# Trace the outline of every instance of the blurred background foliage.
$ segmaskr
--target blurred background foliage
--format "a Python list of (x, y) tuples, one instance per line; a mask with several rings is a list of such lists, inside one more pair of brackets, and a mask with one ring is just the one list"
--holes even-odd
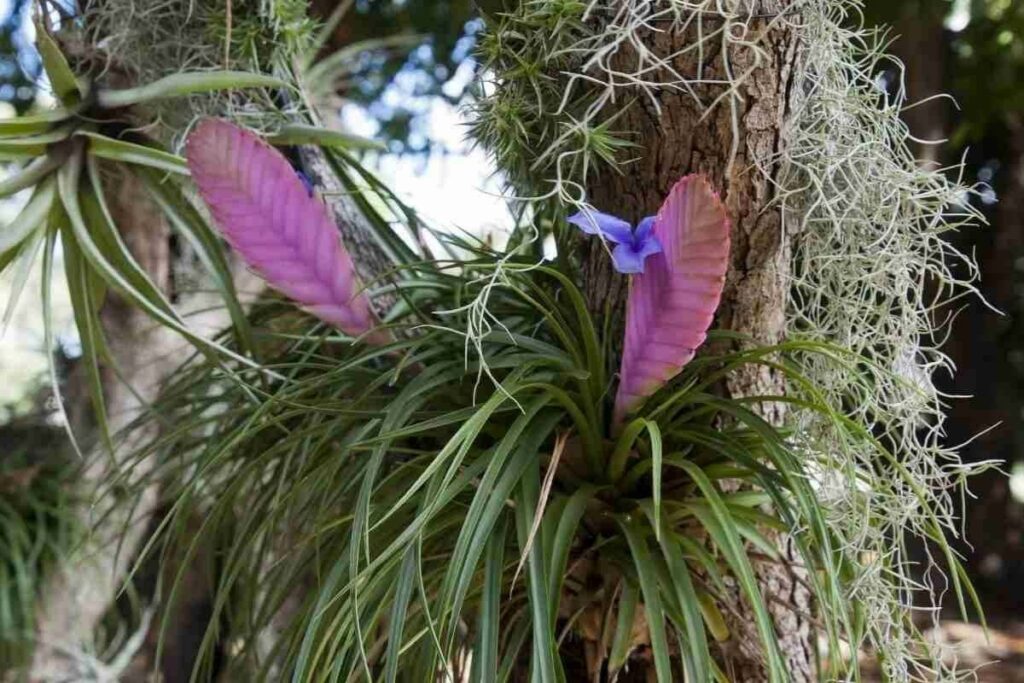
[(471, 54), (475, 35), (483, 25), (474, 18), (474, 3), (467, 0), (312, 0), (313, 13), (328, 22), (335, 12), (347, 10), (330, 34), (320, 56), (327, 57), (350, 46), (380, 44), (380, 49), (362, 50), (355, 58), (356, 66), (348, 65), (344, 80), (331, 84), (348, 101), (364, 107), (379, 126), (378, 137), (388, 141), (393, 151), (442, 151), (424, 130), (423, 120), (432, 99), (439, 98), (456, 105), (463, 101), (476, 70)]
[(29, 0), (10, 0), (6, 10), (6, 15), (0, 14), (0, 100), (9, 103), (19, 115), (26, 111), (34, 104), (36, 97), (36, 82), (40, 74), (41, 66), (31, 42), (23, 29), (27, 11), (30, 4)]
[[(898, 87), (903, 73), (910, 101), (923, 103), (907, 110), (906, 121), (919, 140), (922, 163), (938, 164), (958, 173), (957, 163), (964, 161), (965, 178), (976, 183), (977, 192), (968, 199), (984, 212), (990, 227), (958, 236), (962, 247), (975, 252), (982, 268), (981, 292), (1002, 315), (979, 302), (965, 300), (962, 309), (946, 313), (960, 317), (946, 345), (960, 372), (943, 387), (953, 396), (971, 395), (971, 400), (950, 399), (949, 440), (964, 445), (965, 460), (1003, 459), (1012, 476), (983, 475), (972, 487), (977, 497), (968, 501), (966, 537), (971, 542), (970, 569), (995, 624), (1024, 631), (1013, 619), (1024, 611), (1024, 467), (1024, 86), (1024, 3), (1020, 0), (867, 0), (863, 9), (867, 23), (891, 26), (892, 50), (898, 60), (880, 77), (887, 88)], [(342, 54), (350, 46), (363, 45), (328, 86), (335, 96), (341, 124), (354, 118), (373, 130), (361, 130), (388, 141), (390, 154), (444, 155), (446, 143), (424, 120), (438, 101), (456, 106), (470, 97), (477, 66), (472, 56), (474, 37), (480, 26), (472, 0), (311, 0), (313, 15), (324, 23), (343, 10), (342, 20), (332, 27), (320, 55)], [(31, 42), (30, 0), (0, 0), (0, 100), (10, 105), (7, 115), (22, 113), (47, 97)], [(16, 412), (23, 417), (27, 400), (45, 414), (46, 394), (36, 381), (25, 381)], [(0, 444), (25, 431), (22, 417), (0, 426)], [(9, 330), (0, 357), (12, 358)], [(0, 220), (9, 220), (13, 210), (0, 206)], [(0, 305), (7, 300), (6, 282), (0, 282)], [(19, 460), (16, 470), (33, 466)], [(952, 98), (932, 97), (947, 92)]]

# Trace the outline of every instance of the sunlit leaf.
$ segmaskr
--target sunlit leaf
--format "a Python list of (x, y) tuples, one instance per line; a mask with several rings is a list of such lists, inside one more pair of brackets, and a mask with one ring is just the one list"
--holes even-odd
[(64, 55), (45, 27), (37, 20), (36, 25), (36, 44), (45, 70), (55, 95), (60, 102), (66, 106), (75, 105), (81, 98), (81, 93), (74, 73), (71, 69)]
[(125, 107), (156, 100), (186, 96), (200, 93), (231, 89), (262, 88), (287, 88), (288, 84), (277, 78), (263, 74), (241, 71), (209, 71), (205, 72), (179, 73), (170, 75), (148, 84), (124, 90), (106, 90), (96, 93), (97, 101), (100, 106), (106, 108)]
[(331, 129), (299, 124), (291, 124), (282, 127), (277, 133), (265, 139), (271, 144), (280, 146), (299, 145), (314, 145), (326, 147), (336, 147), (348, 150), (374, 150), (383, 151), (387, 149), (384, 144), (374, 140), (341, 132)]
[(182, 157), (154, 148), (111, 138), (94, 132), (80, 131), (75, 134), (85, 138), (88, 142), (88, 151), (94, 156), (114, 161), (141, 165), (160, 170), (183, 175), (189, 175), (189, 170), (186, 162)]

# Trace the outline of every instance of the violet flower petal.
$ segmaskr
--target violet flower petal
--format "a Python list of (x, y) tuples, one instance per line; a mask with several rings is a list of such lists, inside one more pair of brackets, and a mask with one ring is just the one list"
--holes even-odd
[(613, 266), (619, 273), (628, 274), (636, 274), (644, 272), (644, 264), (645, 256), (633, 248), (632, 244), (619, 244), (613, 249), (612, 254)]
[(617, 244), (629, 243), (632, 239), (631, 224), (615, 216), (595, 211), (580, 211), (566, 220), (575, 225), (585, 233), (592, 235), (601, 235), (607, 240)]
[(647, 240), (651, 235), (656, 220), (656, 216), (649, 216), (642, 219), (635, 230), (634, 239), (639, 242)]

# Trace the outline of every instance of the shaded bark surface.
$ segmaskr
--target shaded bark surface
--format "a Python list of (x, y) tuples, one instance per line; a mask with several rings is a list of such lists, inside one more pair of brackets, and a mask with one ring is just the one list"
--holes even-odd
[[(721, 194), (732, 221), (731, 264), (716, 327), (745, 333), (757, 344), (773, 344), (783, 339), (791, 243), (779, 208), (774, 205), (777, 159), (785, 144), (783, 133), (794, 95), (794, 82), (801, 55), (793, 32), (772, 23), (768, 17), (787, 10), (791, 3), (785, 0), (746, 3), (750, 14), (761, 18), (750, 20), (745, 38), (757, 40), (763, 51), (759, 62), (750, 48), (730, 48), (729, 61), (735, 75), (753, 69), (740, 86), (735, 113), (726, 100), (709, 113), (685, 91), (658, 92), (660, 111), (641, 93), (635, 105), (616, 121), (616, 129), (634, 132), (632, 156), (638, 158), (620, 174), (607, 172), (589, 185), (589, 200), (600, 210), (610, 211), (634, 222), (656, 212), (671, 186), (686, 173), (705, 173)], [(792, 682), (815, 680), (810, 622), (810, 596), (790, 567), (762, 564), (756, 568), (779, 634), (785, 660)], [(589, 305), (597, 315), (607, 310), (621, 322), (628, 280), (614, 272), (604, 247), (595, 240), (585, 244), (583, 274)], [(766, 680), (761, 646), (748, 611), (737, 599), (730, 640), (723, 644), (722, 659), (729, 679), (737, 682)], [(727, 380), (724, 392), (733, 397), (785, 393), (784, 379), (767, 369), (751, 368), (735, 373)], [(705, 45), (703, 64), (697, 64), (697, 50), (673, 63), (674, 68), (688, 78), (727, 79), (720, 41)], [(696, 26), (686, 31), (651, 32), (648, 44), (665, 56), (697, 41)], [(699, 86), (695, 91), (706, 105), (723, 93), (721, 87)], [(766, 409), (765, 417), (777, 425), (783, 417), (781, 405)], [(785, 555), (795, 562), (793, 550), (785, 538), (777, 539)], [(619, 54), (627, 69), (633, 55)], [(722, 20), (710, 16), (704, 19), (706, 26)]]
[[(56, 569), (42, 592), (37, 617), (37, 645), (30, 674), (32, 681), (73, 680), (84, 673), (81, 667), (94, 641), (94, 630), (112, 602), (146, 534), (148, 522), (157, 501), (157, 488), (151, 484), (142, 491), (133, 507), (108, 495), (79, 511), (79, 518), (92, 530), (86, 541), (66, 565)], [(163, 380), (179, 360), (173, 352), (168, 331), (153, 324), (141, 311), (111, 292), (102, 307), (100, 319), (116, 368), (126, 382), (119, 381), (113, 366), (102, 367), (110, 430), (113, 435), (128, 426), (145, 408), (138, 400), (154, 401)], [(158, 285), (168, 292), (171, 283), (170, 230), (160, 211), (149, 201), (139, 180), (127, 175), (112, 178), (107, 185), (112, 214), (123, 228), (122, 236), (138, 262)], [(100, 446), (90, 450), (79, 488), (86, 493), (96, 492), (113, 478), (132, 452), (156, 436), (155, 424), (118, 442), (113, 455)], [(133, 468), (132, 481), (140, 481), (156, 464), (149, 457)]]

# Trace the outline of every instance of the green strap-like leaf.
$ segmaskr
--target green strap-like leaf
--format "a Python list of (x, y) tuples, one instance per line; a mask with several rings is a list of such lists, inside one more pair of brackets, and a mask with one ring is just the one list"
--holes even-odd
[(683, 462), (678, 465), (686, 471), (697, 485), (708, 504), (707, 509), (697, 506), (693, 510), (711, 539), (719, 548), (736, 577), (744, 595), (754, 612), (755, 621), (765, 650), (770, 681), (786, 681), (786, 675), (772, 618), (762, 595), (754, 572), (745, 551), (741, 537), (725, 503), (717, 489), (695, 463)]
[(638, 590), (630, 583), (623, 578), (617, 609), (616, 625), (611, 644), (608, 666), (610, 672), (617, 672), (624, 666), (629, 655), (632, 642), (632, 633), (638, 599)]
[(250, 322), (239, 300), (231, 268), (226, 258), (225, 250), (219, 237), (182, 193), (176, 182), (149, 168), (137, 168), (136, 175), (142, 180), (153, 199), (164, 213), (173, 228), (191, 244), (201, 262), (213, 279), (231, 318), (241, 349), (251, 354), (255, 347), (253, 342)]
[(189, 170), (185, 160), (180, 156), (142, 145), (114, 139), (94, 132), (84, 131), (78, 131), (75, 135), (88, 139), (88, 150), (94, 156), (115, 161), (145, 166), (159, 170), (184, 175), (189, 175)]
[(0, 255), (4, 254), (18, 246), (33, 232), (45, 223), (56, 195), (56, 180), (51, 178), (38, 187), (28, 202), (14, 219), (7, 225), (0, 228)]
[(504, 574), (506, 525), (502, 523), (489, 535), (486, 552), (483, 584), (478, 618), (476, 639), (473, 656), (473, 681), (497, 681), (500, 632), (500, 618), (502, 579)]
[(119, 290), (126, 298), (160, 323), (182, 335), (206, 353), (220, 353), (255, 368), (254, 363), (232, 351), (195, 333), (183, 322), (163, 295), (137, 263), (125, 246), (98, 196), (88, 187), (80, 188), (81, 157), (77, 155), (62, 166), (58, 174), (58, 192), (70, 223), (70, 227), (89, 265), (111, 286)]
[(291, 124), (283, 127), (275, 134), (266, 138), (270, 144), (281, 146), (294, 145), (312, 145), (324, 147), (333, 147), (346, 150), (371, 150), (386, 151), (387, 147), (382, 143), (374, 140), (321, 127), (301, 124)]
[(60, 102), (66, 106), (76, 105), (81, 98), (81, 92), (76, 78), (61, 50), (43, 25), (36, 21), (36, 42), (42, 63), (55, 95)]
[[(564, 679), (557, 653), (557, 647), (549, 613), (549, 601), (547, 595), (548, 580), (545, 574), (545, 565), (549, 566), (544, 557), (542, 544), (535, 543), (530, 547), (527, 557), (527, 597), (532, 626), (533, 648), (532, 668), (534, 680), (540, 683), (557, 683)], [(520, 551), (525, 550), (540, 490), (539, 473), (536, 465), (527, 469), (516, 495), (515, 519)]]
[(662, 604), (659, 584), (657, 580), (656, 572), (647, 543), (636, 521), (628, 518), (616, 517), (625, 537), (636, 568), (644, 603), (646, 620), (650, 635), (651, 645), (657, 677), (660, 683), (672, 683), (672, 670), (665, 624), (665, 615)]
[(28, 238), (23, 248), (18, 251), (18, 263), (13, 279), (9, 296), (0, 325), (0, 337), (4, 336), (16, 310), (22, 293), (27, 283), (43, 242), (43, 231), (36, 231)]
[(7, 197), (19, 191), (36, 185), (45, 178), (60, 165), (60, 159), (50, 155), (44, 155), (33, 159), (27, 166), (16, 173), (10, 175), (0, 181), (0, 197)]
[(68, 439), (79, 458), (84, 460), (84, 455), (74, 434), (71, 422), (67, 414), (53, 352), (54, 346), (52, 311), (52, 287), (54, 260), (57, 238), (66, 220), (66, 216), (60, 204), (55, 202), (52, 208), (45, 235), (45, 245), (42, 270), (42, 305), (44, 336), (44, 346), (46, 351), (51, 385), (58, 413), (62, 420)]
[(52, 144), (65, 140), (70, 136), (72, 130), (66, 126), (36, 135), (21, 137), (0, 138), (0, 159), (6, 159), (13, 160), (35, 158), (45, 155)]
[(67, 119), (72, 115), (72, 111), (62, 108), (47, 110), (37, 113), (0, 120), (0, 137), (36, 135), (46, 132)]
[(288, 84), (277, 78), (268, 75), (243, 71), (210, 71), (172, 74), (148, 84), (130, 89), (101, 91), (97, 95), (98, 104), (102, 107), (109, 108), (125, 107), (156, 100), (180, 97), (195, 94), (223, 90), (233, 90), (249, 88), (287, 88)]
[(591, 485), (584, 485), (569, 498), (557, 519), (557, 523), (552, 542), (548, 592), (551, 605), (549, 610), (552, 621), (551, 628), (555, 627), (554, 621), (558, 614), (561, 594), (569, 559), (569, 553), (587, 505), (593, 500), (599, 489)]
[(99, 363), (100, 357), (109, 357), (99, 315), (99, 308), (102, 304), (105, 290), (102, 281), (89, 268), (69, 228), (64, 225), (61, 233), (65, 272), (75, 320), (82, 347), (82, 360), (86, 371), (89, 394), (102, 442), (110, 455), (115, 452), (108, 421), (103, 382)]
[(388, 643), (385, 658), (385, 680), (389, 683), (394, 683), (397, 679), (403, 632), (405, 625), (408, 607), (417, 575), (417, 555), (415, 546), (411, 546), (406, 552), (398, 578), (398, 583), (395, 587), (389, 621)]
[[(713, 661), (709, 650), (699, 598), (690, 573), (690, 569), (683, 556), (680, 546), (668, 534), (664, 534), (659, 541), (671, 581), (668, 587), (674, 591), (677, 604), (683, 619), (681, 627), (685, 636), (683, 644), (683, 658), (687, 671), (687, 680), (702, 681), (710, 681), (710, 663)], [(719, 635), (713, 630), (714, 635)]]

